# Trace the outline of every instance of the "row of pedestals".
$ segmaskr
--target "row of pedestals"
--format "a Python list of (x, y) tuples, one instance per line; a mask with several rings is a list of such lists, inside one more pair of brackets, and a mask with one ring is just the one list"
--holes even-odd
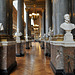
[(51, 58), (50, 63), (50, 65), (55, 75), (74, 75), (75, 73), (75, 42), (71, 42), (57, 41), (48, 41), (42, 40), (41, 43), (41, 47), (42, 49), (42, 44), (45, 44), (43, 45), (44, 47), (44, 51), (45, 55)]
[[(7, 41), (9, 42), (5, 41), (4, 42), (0, 42), (0, 75), (10, 75), (11, 71), (17, 66), (16, 57), (17, 55), (17, 57), (21, 57), (25, 55), (25, 49), (29, 49), (29, 48), (31, 45), (30, 43), (32, 42), (29, 42), (21, 41), (21, 43), (17, 43), (14, 41)], [(26, 48), (26, 43), (28, 43), (28, 45)], [(27, 48), (27, 47), (28, 47), (28, 48)]]

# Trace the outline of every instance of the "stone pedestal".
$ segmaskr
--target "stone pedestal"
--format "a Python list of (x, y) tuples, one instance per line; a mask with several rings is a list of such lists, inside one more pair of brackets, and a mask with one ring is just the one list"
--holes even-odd
[(22, 55), (20, 53), (21, 49), (21, 43), (16, 43), (16, 56), (19, 57)]
[(22, 41), (21, 44), (21, 50), (20, 53), (21, 51), (21, 56), (24, 56), (25, 54), (25, 41)]
[(45, 52), (44, 50), (45, 56), (46, 56), (50, 57), (51, 55), (51, 49), (50, 42), (49, 41), (45, 41)]
[(24, 56), (25, 52), (25, 42), (20, 42), (22, 43), (16, 43), (16, 56), (19, 57)]
[[(51, 63), (50, 64), (52, 68), (55, 73), (55, 75), (62, 75), (69, 74), (67, 75), (71, 74), (72, 75), (74, 73), (75, 75), (74, 71), (75, 73), (75, 65), (74, 67), (75, 63), (75, 58), (74, 60), (75, 54), (75, 42), (69, 42), (57, 41), (53, 41), (49, 43), (51, 43)], [(72, 73), (71, 71), (72, 69)]]
[(17, 66), (16, 59), (15, 47), (15, 43), (17, 42), (10, 41), (8, 42), (0, 42), (0, 75), (9, 75), (12, 70), (13, 69)]
[(26, 41), (26, 49), (30, 49), (30, 42), (28, 41)]
[(45, 48), (44, 45), (44, 41), (41, 41), (41, 48), (44, 49)]

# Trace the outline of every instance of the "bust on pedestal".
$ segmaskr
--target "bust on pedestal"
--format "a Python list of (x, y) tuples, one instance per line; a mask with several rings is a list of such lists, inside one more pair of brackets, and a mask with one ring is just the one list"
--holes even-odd
[(43, 35), (43, 40), (45, 40), (46, 36), (46, 34)]
[(53, 39), (52, 38), (53, 32), (53, 29), (52, 31), (50, 26), (49, 31), (47, 35), (49, 36), (49, 40)]
[(22, 33), (20, 32), (16, 32), (15, 34), (16, 38), (16, 42), (18, 43), (22, 42), (20, 40), (20, 36), (22, 36)]
[(75, 27), (75, 25), (71, 23), (70, 22), (70, 15), (69, 14), (65, 14), (64, 16), (65, 22), (60, 25), (60, 29), (61, 28), (66, 31), (66, 34), (64, 36), (64, 41), (67, 42), (73, 42), (73, 36), (71, 32)]

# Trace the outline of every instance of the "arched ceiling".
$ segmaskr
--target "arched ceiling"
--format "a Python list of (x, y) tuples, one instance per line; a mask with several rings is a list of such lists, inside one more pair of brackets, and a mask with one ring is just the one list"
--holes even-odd
[(42, 12), (42, 11), (45, 7), (45, 0), (24, 0), (25, 4), (26, 4), (26, 8), (28, 8), (30, 12), (31, 13), (36, 11), (36, 12), (40, 13), (41, 16)]
[(25, 0), (25, 5), (26, 3), (27, 8), (35, 8), (33, 7), (40, 8), (44, 8), (45, 6), (45, 0)]

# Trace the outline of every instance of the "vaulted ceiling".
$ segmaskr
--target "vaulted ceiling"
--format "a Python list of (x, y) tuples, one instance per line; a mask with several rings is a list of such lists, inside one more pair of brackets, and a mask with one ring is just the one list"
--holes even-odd
[(33, 7), (40, 8), (44, 8), (45, 6), (45, 0), (25, 0), (25, 5), (26, 3), (27, 8), (35, 8)]
[(26, 8), (30, 9), (31, 12), (36, 10), (36, 11), (40, 13), (42, 10), (43, 9), (45, 8), (45, 0), (24, 0), (26, 5)]
[[(29, 13), (37, 12), (41, 15), (39, 16), (42, 16), (42, 10), (45, 9), (45, 0), (24, 0), (25, 4), (27, 9), (29, 9)], [(33, 27), (35, 28), (39, 28), (39, 29), (36, 33), (36, 34), (40, 33), (41, 29), (41, 21), (40, 23), (41, 19), (40, 17), (36, 23), (35, 22), (34, 20), (34, 24), (38, 24), (40, 26), (38, 27)]]

